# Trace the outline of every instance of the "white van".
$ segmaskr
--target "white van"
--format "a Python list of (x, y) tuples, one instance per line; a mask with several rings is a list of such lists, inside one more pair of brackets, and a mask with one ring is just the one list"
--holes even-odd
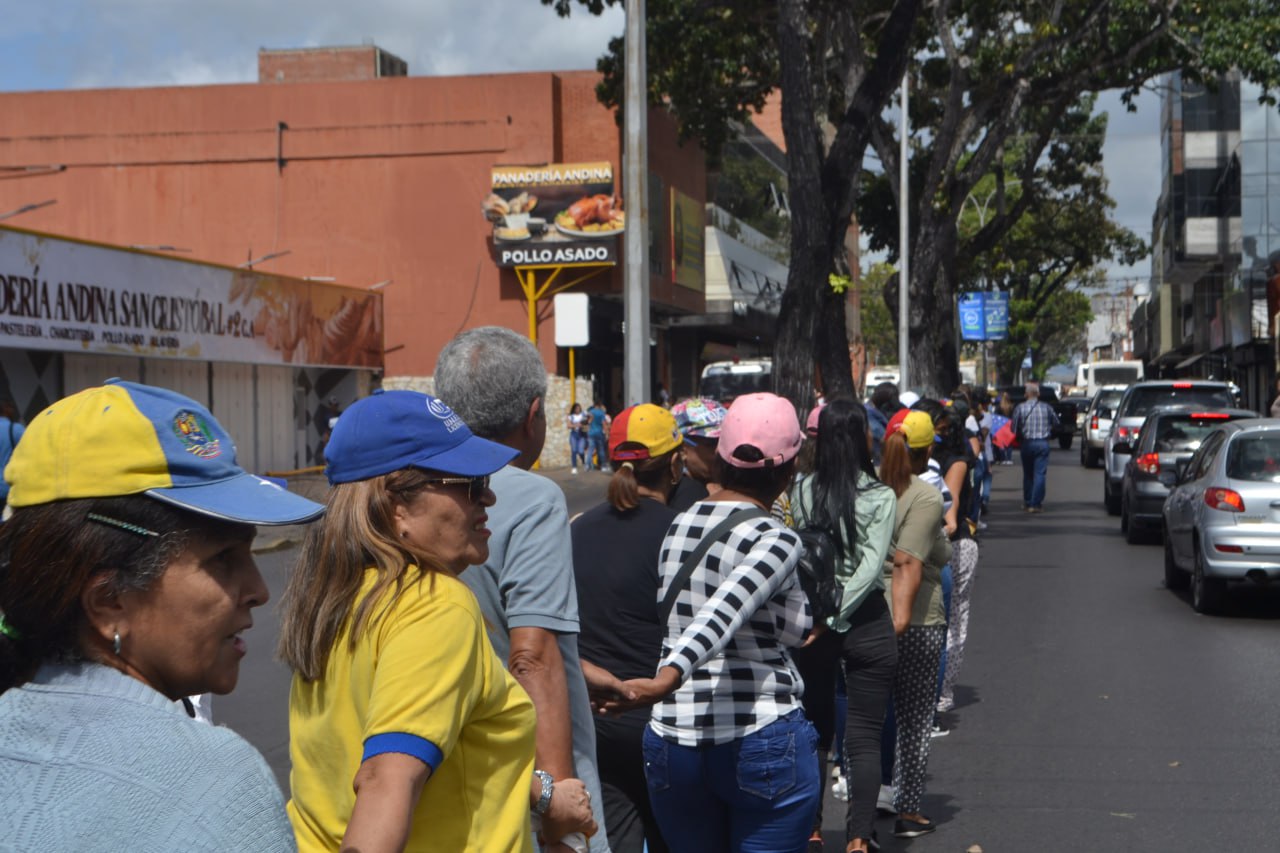
[(728, 406), (737, 396), (762, 391), (773, 392), (772, 358), (754, 358), (709, 363), (702, 371), (699, 393), (703, 396), (712, 398)]
[(1143, 380), (1145, 376), (1143, 362), (1135, 360), (1120, 360), (1118, 361), (1099, 361), (1084, 363), (1077, 367), (1076, 386), (1084, 390), (1085, 395), (1092, 398), (1101, 387), (1117, 385), (1126, 386)]

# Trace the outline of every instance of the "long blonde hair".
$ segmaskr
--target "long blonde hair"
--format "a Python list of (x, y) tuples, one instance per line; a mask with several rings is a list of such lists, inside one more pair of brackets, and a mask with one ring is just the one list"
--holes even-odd
[[(425, 575), (441, 570), (426, 555), (413, 552), (395, 534), (395, 505), (409, 503), (427, 484), (429, 473), (411, 468), (352, 483), (334, 485), (330, 491), (324, 518), (310, 527), (280, 604), (282, 622), (277, 655), (305, 680), (314, 681), (323, 676), (330, 655), (344, 626), (351, 620), (350, 645), (353, 649), (357, 639), (399, 595), (413, 566), (422, 566)], [(368, 568), (376, 568), (379, 578), (368, 595), (356, 603)]]

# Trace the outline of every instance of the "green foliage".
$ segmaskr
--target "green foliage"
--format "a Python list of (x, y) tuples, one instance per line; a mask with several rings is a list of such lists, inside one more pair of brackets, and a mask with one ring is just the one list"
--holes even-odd
[(1010, 327), (1008, 339), (995, 347), (998, 384), (1013, 384), (1027, 349), (1031, 349), (1033, 357), (1033, 375), (1042, 379), (1045, 371), (1051, 365), (1065, 361), (1080, 348), (1084, 340), (1084, 332), (1093, 315), (1088, 295), (1080, 291), (1060, 291), (1044, 301), (1028, 297), (1029, 287), (1015, 289), (1010, 300)]
[[(938, 390), (954, 381), (956, 355), (950, 331), (954, 295), (977, 281), (1026, 279), (1036, 311), (1106, 258), (1135, 259), (1143, 251), (1136, 238), (1106, 221), (1110, 204), (1099, 166), (1106, 119), (1092, 115), (1092, 93), (1119, 88), (1128, 100), (1161, 73), (1180, 69), (1187, 79), (1208, 81), (1233, 66), (1272, 94), (1280, 85), (1280, 19), (1275, 0), (1102, 0), (943, 2), (939, 0), (743, 0), (731, 4), (706, 0), (647, 0), (649, 99), (672, 110), (684, 134), (698, 138), (712, 157), (780, 83), (794, 108), (783, 114), (789, 145), (793, 273), (800, 262), (821, 267), (789, 278), (782, 327), (801, 337), (814, 334), (828, 306), (823, 297), (829, 272), (843, 273), (837, 243), (860, 192), (859, 215), (874, 244), (895, 251), (898, 186), (897, 131), (886, 108), (901, 63), (910, 57), (912, 152), (910, 167), (912, 342), (921, 341), (922, 385)], [(623, 43), (618, 39), (600, 61), (604, 102), (620, 102)], [(1004, 181), (1006, 203), (974, 228), (964, 207)], [(812, 364), (789, 360), (778, 365), (778, 387), (809, 388)], [(846, 350), (838, 334), (806, 338), (819, 363)], [(622, 0), (541, 0), (563, 15), (576, 7), (595, 13)], [(884, 174), (867, 179), (848, 172), (862, 162), (867, 144), (874, 146)], [(1049, 260), (1054, 251), (1068, 251), (1069, 257), (1057, 265)], [(794, 38), (796, 17), (804, 20), (803, 38)], [(814, 181), (821, 183), (820, 205), (812, 202)], [(788, 305), (805, 316), (789, 323)], [(818, 139), (821, 151), (807, 150)]]
[(859, 283), (861, 313), (861, 332), (869, 364), (896, 364), (898, 359), (898, 337), (897, 328), (885, 302), (886, 285), (896, 276), (897, 272), (893, 265), (878, 263), (872, 265), (862, 276)]

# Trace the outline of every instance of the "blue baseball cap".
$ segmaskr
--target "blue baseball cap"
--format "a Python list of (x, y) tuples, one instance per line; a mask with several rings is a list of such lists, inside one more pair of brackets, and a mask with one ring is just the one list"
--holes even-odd
[(234, 440), (203, 405), (167, 389), (114, 379), (56, 401), (35, 417), (18, 443), (4, 472), (11, 488), (8, 502), (16, 508), (62, 500), (142, 494), (203, 516), (256, 525), (294, 524), (312, 520), (324, 512), (324, 506), (286, 491), (278, 482), (247, 473), (236, 463)]
[(339, 416), (325, 450), (327, 478), (331, 484), (350, 483), (412, 467), (465, 476), (488, 475), (502, 468), (519, 454), (515, 449), (475, 436), (457, 414), (439, 399), (423, 393), (404, 390), (380, 391), (355, 403)]

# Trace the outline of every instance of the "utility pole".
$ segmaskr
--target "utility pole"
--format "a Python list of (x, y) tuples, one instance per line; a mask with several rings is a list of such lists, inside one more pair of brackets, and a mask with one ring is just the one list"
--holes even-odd
[(899, 327), (898, 331), (899, 371), (899, 387), (903, 392), (910, 387), (909, 353), (908, 341), (909, 329), (909, 238), (908, 234), (909, 216), (909, 160), (908, 75), (904, 73), (901, 89), (899, 205)]
[(650, 395), (650, 371), (649, 274), (648, 251), (649, 224), (647, 160), (647, 98), (644, 0), (625, 0), (624, 107), (624, 186), (626, 211), (624, 289), (624, 404), (628, 406), (648, 402)]

